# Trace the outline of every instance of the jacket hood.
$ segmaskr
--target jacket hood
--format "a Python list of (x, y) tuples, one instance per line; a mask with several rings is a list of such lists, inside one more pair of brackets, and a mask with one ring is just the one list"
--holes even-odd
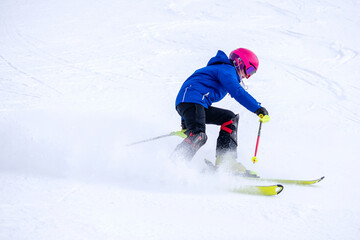
[(227, 64), (232, 65), (232, 63), (229, 59), (228, 57), (223, 51), (219, 50), (218, 51), (215, 57), (211, 58), (208, 63), (207, 66), (218, 64)]

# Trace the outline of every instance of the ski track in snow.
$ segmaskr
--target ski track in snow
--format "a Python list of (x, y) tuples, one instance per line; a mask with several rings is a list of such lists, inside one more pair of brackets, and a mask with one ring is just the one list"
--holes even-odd
[(330, 47), (335, 51), (337, 55), (335, 59), (339, 64), (344, 64), (350, 61), (358, 56), (358, 52), (352, 49), (351, 49), (344, 47), (339, 48), (334, 45)]
[(346, 100), (346, 98), (344, 94), (344, 91), (340, 84), (325, 77), (312, 70), (299, 67), (295, 66), (296, 65), (292, 65), (288, 68), (287, 72), (294, 76), (295, 80), (302, 81), (307, 84), (318, 89), (322, 89), (324, 88), (328, 90), (334, 97), (340, 101), (342, 100)]
[[(155, 2), (109, 1), (105, 4), (93, 0), (41, 2), (23, 2), (4, 0), (0, 7), (0, 239), (290, 239), (360, 239), (359, 181), (356, 176), (360, 166), (356, 158), (360, 128), (360, 114), (356, 112), (359, 103), (359, 42), (360, 38), (359, 3), (355, 1), (332, 2), (327, 0), (287, 2), (277, 0), (210, 2), (205, 0), (176, 2), (163, 0)], [(236, 47), (246, 47), (255, 51), (260, 59), (260, 70), (248, 82), (249, 92), (269, 110), (272, 120), (263, 126), (257, 164), (251, 163), (258, 126), (257, 118), (228, 97), (214, 106), (228, 108), (240, 114), (238, 156), (244, 165), (266, 177), (311, 179), (325, 175), (325, 180), (313, 186), (286, 186), (282, 194), (272, 197), (234, 194), (226, 191), (241, 184), (253, 184), (229, 176), (204, 174), (204, 158), (214, 159), (218, 126), (209, 126), (207, 130), (209, 139), (191, 163), (175, 162), (168, 158), (181, 139), (171, 137), (130, 147), (125, 144), (179, 130), (179, 119), (173, 105), (176, 94), (183, 81), (198, 68), (203, 67), (219, 48), (228, 53)]]
[(19, 68), (15, 66), (9, 61), (1, 55), (0, 54), (0, 58), (9, 66), (13, 69), (20, 74), (24, 75), (25, 77), (29, 78), (42, 85), (43, 85), (49, 89), (53, 91), (57, 94), (60, 94), (61, 96), (61, 92), (57, 91), (56, 89), (51, 87), (44, 83), (45, 82), (41, 80), (24, 71)]

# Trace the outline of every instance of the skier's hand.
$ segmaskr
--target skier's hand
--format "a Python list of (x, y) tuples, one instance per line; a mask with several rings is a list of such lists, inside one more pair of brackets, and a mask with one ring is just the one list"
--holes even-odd
[(265, 123), (270, 121), (270, 118), (267, 110), (265, 109), (267, 108), (261, 107), (259, 109), (255, 111), (255, 115), (256, 114), (260, 117), (260, 121), (261, 121)]
[(269, 115), (267, 110), (263, 107), (261, 107), (254, 112), (254, 113), (258, 115), (258, 117), (261, 113), (263, 116), (268, 115)]
[(266, 123), (270, 121), (270, 119), (269, 115), (263, 115), (261, 114), (259, 115), (260, 119), (259, 121)]

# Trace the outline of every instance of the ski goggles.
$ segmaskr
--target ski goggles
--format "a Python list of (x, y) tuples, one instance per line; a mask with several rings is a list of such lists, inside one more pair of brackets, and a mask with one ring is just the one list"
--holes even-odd
[(245, 69), (246, 77), (247, 78), (248, 78), (256, 72), (256, 71), (255, 67), (251, 66)]
[(235, 67), (239, 74), (240, 74), (241, 70), (243, 69), (246, 75), (246, 77), (247, 79), (256, 72), (256, 70), (254, 66), (251, 66), (247, 68), (246, 67), (243, 61), (239, 58), (238, 57), (235, 61)]

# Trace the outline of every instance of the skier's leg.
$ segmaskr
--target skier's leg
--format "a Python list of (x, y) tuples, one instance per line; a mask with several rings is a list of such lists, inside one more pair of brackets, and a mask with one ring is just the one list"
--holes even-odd
[(214, 107), (210, 107), (205, 110), (206, 114), (206, 123), (210, 124), (221, 125), (219, 135), (217, 141), (216, 152), (216, 156), (222, 155), (225, 153), (231, 152), (231, 153), (235, 159), (237, 156), (237, 130), (239, 118), (239, 114), (235, 115), (232, 111), (224, 109)]
[(193, 103), (182, 103), (177, 106), (177, 110), (179, 114), (182, 118), (182, 127), (187, 129), (185, 133), (188, 137), (186, 138), (176, 147), (175, 152), (176, 156), (180, 156), (190, 161), (199, 149), (201, 147), (205, 144), (207, 140), (207, 136), (205, 132), (205, 108), (201, 105)]
[(233, 173), (237, 174), (241, 174), (245, 172), (246, 168), (240, 163), (236, 161), (237, 157), (237, 133), (239, 117), (238, 113), (236, 115), (231, 111), (223, 109), (213, 107), (209, 107), (206, 111), (206, 123), (220, 125), (220, 130), (219, 135), (217, 140), (216, 153), (216, 166), (219, 167), (225, 168)]
[(227, 121), (222, 124), (221, 125), (219, 135), (217, 140), (216, 153), (216, 157), (218, 157), (225, 154), (229, 154), (230, 155), (235, 159), (237, 158), (237, 145), (238, 147), (237, 138), (237, 132), (238, 126), (239, 116), (237, 113), (237, 115), (228, 121)]

